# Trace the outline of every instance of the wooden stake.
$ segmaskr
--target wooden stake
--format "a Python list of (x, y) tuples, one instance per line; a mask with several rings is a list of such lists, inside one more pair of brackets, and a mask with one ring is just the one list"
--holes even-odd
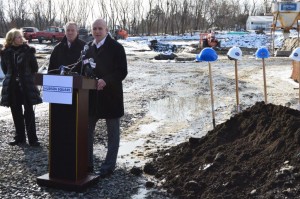
[(299, 93), (298, 106), (298, 110), (300, 110), (300, 61), (299, 63), (298, 66), (299, 64), (298, 77), (299, 89)]
[(212, 112), (213, 124), (214, 129), (215, 127), (215, 119), (214, 104), (213, 92), (213, 88), (212, 75), (211, 66), (210, 62), (208, 62), (209, 66), (209, 72), (210, 80), (210, 84), (211, 100)]
[(238, 73), (237, 64), (237, 60), (235, 60), (235, 73), (236, 87), (236, 98), (237, 108), (237, 112), (240, 112), (239, 102), (239, 98), (238, 83)]
[(267, 101), (267, 95), (266, 80), (266, 76), (265, 67), (265, 63), (264, 58), (262, 58), (263, 64), (263, 73), (264, 87), (265, 102), (265, 104), (269, 103)]

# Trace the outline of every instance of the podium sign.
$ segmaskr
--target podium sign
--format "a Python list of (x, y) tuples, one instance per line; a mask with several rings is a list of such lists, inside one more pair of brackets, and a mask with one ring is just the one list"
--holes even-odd
[[(41, 85), (52, 86), (51, 91), (57, 88), (72, 88), (71, 99), (71, 104), (54, 103), (53, 100), (49, 105), (49, 173), (48, 173), (37, 178), (37, 183), (42, 186), (46, 186), (73, 191), (81, 191), (89, 185), (94, 183), (98, 180), (99, 176), (88, 173), (88, 106), (89, 90), (96, 88), (96, 80), (90, 79), (80, 76), (66, 76), (50, 75), (36, 74), (35, 79), (35, 85)], [(54, 81), (58, 79), (63, 79), (63, 81), (56, 81), (55, 84), (49, 84), (48, 80)], [(65, 85), (66, 81), (72, 82), (72, 85)], [(49, 95), (58, 93), (50, 91)], [(51, 95), (49, 98), (52, 99)]]
[(43, 78), (43, 102), (55, 103), (62, 104), (72, 104), (73, 78), (72, 76), (66, 76), (48, 75), (44, 75)]

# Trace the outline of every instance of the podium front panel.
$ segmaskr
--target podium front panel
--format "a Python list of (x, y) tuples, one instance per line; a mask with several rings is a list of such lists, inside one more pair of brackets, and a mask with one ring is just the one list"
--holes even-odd
[(61, 179), (65, 179), (76, 180), (76, 167), (73, 165), (76, 165), (76, 153), (75, 155), (76, 147), (76, 102), (71, 105), (59, 104), (50, 104), (50, 118), (49, 122), (50, 130), (50, 147), (51, 147), (49, 156), (50, 166), (50, 177)]
[(74, 89), (73, 96), (73, 105), (57, 104), (50, 104), (50, 117), (49, 121), (50, 131), (50, 138), (49, 142), (50, 146), (49, 157), (49, 174), (50, 178), (71, 180), (75, 181), (83, 178), (87, 175), (88, 153), (87, 141), (88, 127), (88, 110), (86, 106), (88, 103), (88, 90)]
[[(65, 104), (57, 104), (53, 103), (49, 104), (49, 173), (37, 178), (37, 183), (43, 186), (47, 186), (69, 190), (81, 190), (90, 184), (96, 182), (99, 176), (89, 174), (88, 170), (88, 108), (89, 90), (96, 89), (97, 81), (95, 80), (80, 76), (73, 76), (73, 86), (72, 103), (71, 105)], [(35, 74), (35, 85), (43, 85), (43, 74)]]

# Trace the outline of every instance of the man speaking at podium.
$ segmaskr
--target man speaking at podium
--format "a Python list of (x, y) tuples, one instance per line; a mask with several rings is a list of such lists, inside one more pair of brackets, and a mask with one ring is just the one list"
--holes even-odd
[(94, 40), (88, 44), (89, 47), (86, 53), (86, 58), (93, 58), (96, 65), (93, 71), (93, 75), (97, 80), (97, 90), (90, 90), (89, 101), (89, 145), (89, 170), (93, 172), (93, 148), (94, 132), (96, 124), (99, 119), (105, 119), (107, 128), (108, 142), (108, 150), (105, 159), (100, 168), (100, 177), (102, 178), (109, 177), (114, 171), (116, 164), (120, 140), (120, 119), (124, 114), (123, 93), (122, 82), (127, 75), (127, 61), (125, 51), (123, 46), (112, 38), (108, 33), (108, 28), (106, 22), (102, 19), (97, 19), (92, 24), (92, 33)]

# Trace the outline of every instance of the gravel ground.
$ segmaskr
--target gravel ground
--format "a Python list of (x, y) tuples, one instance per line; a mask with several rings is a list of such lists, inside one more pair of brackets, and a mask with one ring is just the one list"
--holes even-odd
[[(0, 172), (0, 198), (132, 198), (136, 197), (139, 198), (144, 193), (145, 178), (136, 174), (132, 174), (131, 169), (124, 164), (119, 164), (114, 174), (109, 179), (100, 179), (98, 183), (90, 187), (83, 192), (79, 193), (75, 192), (71, 192), (44, 187), (40, 187), (36, 182), (37, 177), (48, 173), (48, 114), (47, 110), (48, 104), (43, 104), (35, 106), (36, 112), (37, 134), (42, 146), (38, 147), (32, 147), (27, 144), (19, 146), (10, 146), (6, 143), (11, 140), (14, 135), (14, 130), (12, 120), (6, 113), (9, 113), (9, 109), (1, 110), (3, 114), (2, 114), (0, 122), (1, 127), (0, 142), (0, 157), (1, 161)], [(104, 135), (97, 135), (95, 146), (95, 153), (97, 154), (95, 160), (95, 170), (99, 170), (100, 166), (105, 154), (106, 137)], [(159, 197), (168, 198), (164, 193), (164, 191), (152, 191), (148, 197)], [(125, 116), (122, 121), (122, 128), (128, 128), (126, 126), (131, 118)], [(103, 128), (104, 123), (99, 121), (97, 128)]]

